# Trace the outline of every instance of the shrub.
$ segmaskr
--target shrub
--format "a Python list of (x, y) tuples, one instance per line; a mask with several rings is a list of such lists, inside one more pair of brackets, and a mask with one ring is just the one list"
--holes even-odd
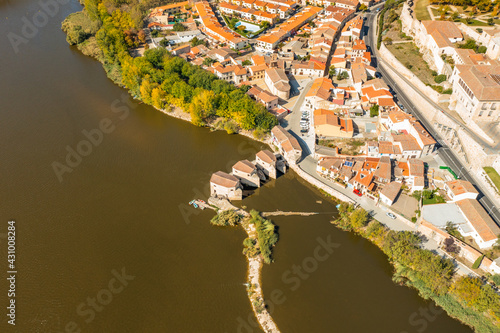
[(438, 84), (443, 82), (446, 81), (447, 78), (446, 75), (442, 74), (441, 75), (437, 75), (434, 79), (435, 82), (438, 83)]
[(219, 226), (235, 226), (241, 220), (241, 216), (234, 211), (230, 210), (226, 210), (214, 216), (211, 220), (211, 224)]
[(473, 269), (478, 269), (484, 257), (484, 253), (482, 256), (478, 257), (472, 266)]
[(441, 93), (446, 94), (452, 94), (453, 90), (454, 89), (451, 88), (443, 90), (443, 92)]
[(495, 285), (500, 286), (500, 274), (496, 274), (492, 276), (491, 279), (495, 284)]
[(483, 54), (486, 53), (487, 49), (487, 47), (485, 46), (479, 46), (477, 49), (477, 53)]
[(238, 126), (233, 120), (229, 120), (224, 124), (224, 128), (228, 134), (233, 134), (238, 132)]
[(405, 63), (407, 64), (405, 65), (408, 69), (412, 69), (413, 67), (413, 65), (409, 63)]

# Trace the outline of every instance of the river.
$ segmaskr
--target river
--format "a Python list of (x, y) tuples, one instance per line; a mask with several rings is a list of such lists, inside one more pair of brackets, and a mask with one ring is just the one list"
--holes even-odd
[[(0, 148), (1, 156), (0, 245), (2, 278), (7, 270), (5, 234), (8, 220), (16, 220), (17, 241), (16, 328), (8, 326), (2, 311), (1, 332), (259, 332), (246, 320), (252, 311), (245, 292), (246, 261), (241, 253), (245, 233), (240, 229), (222, 229), (208, 225), (213, 212), (194, 210), (185, 204), (193, 198), (205, 198), (210, 174), (218, 170), (230, 171), (231, 162), (252, 157), (263, 145), (240, 136), (195, 127), (186, 122), (168, 117), (150, 107), (130, 100), (125, 91), (108, 80), (101, 65), (67, 44), (59, 25), (68, 14), (82, 9), (78, 2), (61, 0), (45, 18), (39, 1), (0, 1)], [(415, 291), (395, 285), (391, 280), (391, 268), (382, 252), (361, 238), (335, 229), (329, 222), (335, 207), (291, 173), (266, 185), (242, 203), (252, 209), (317, 211), (325, 213), (309, 217), (273, 217), (279, 228), (280, 240), (275, 250), (275, 263), (263, 269), (264, 292), (268, 295), (280, 294), (278, 305), (274, 306), (272, 313), (282, 332), (419, 332), (425, 323), (426, 332), (471, 332), (468, 328), (442, 313), (423, 320), (414, 314), (423, 309), (433, 309)], [(287, 271), (312, 256), (319, 243), (318, 237), (336, 243), (336, 247), (298, 282)], [(6, 309), (8, 284), (3, 277), (0, 286), (0, 304)], [(22, 31), (27, 21), (38, 24), (37, 31)], [(21, 43), (12, 46), (13, 33), (23, 38)]]

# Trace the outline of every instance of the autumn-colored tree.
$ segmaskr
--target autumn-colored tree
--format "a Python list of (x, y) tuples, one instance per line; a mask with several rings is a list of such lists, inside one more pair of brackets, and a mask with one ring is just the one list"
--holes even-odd
[(452, 285), (450, 290), (452, 294), (456, 295), (462, 302), (466, 305), (470, 307), (475, 307), (481, 294), (481, 287), (482, 283), (479, 279), (467, 276), (462, 276), (455, 281)]

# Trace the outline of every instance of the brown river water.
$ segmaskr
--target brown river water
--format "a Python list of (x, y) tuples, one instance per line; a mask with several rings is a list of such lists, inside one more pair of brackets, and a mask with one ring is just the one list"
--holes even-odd
[[(82, 9), (77, 1), (60, 0), (47, 12), (38, 1), (4, 0), (0, 2), (0, 273), (1, 332), (260, 332), (254, 325), (245, 289), (246, 262), (241, 252), (245, 233), (240, 229), (221, 229), (208, 225), (213, 212), (193, 210), (186, 203), (195, 198), (205, 198), (210, 174), (218, 170), (230, 171), (231, 162), (252, 157), (263, 145), (240, 136), (210, 131), (164, 115), (150, 107), (130, 100), (125, 91), (108, 80), (101, 65), (67, 44), (59, 25), (68, 14)], [(392, 269), (381, 251), (360, 237), (337, 230), (329, 223), (336, 208), (312, 188), (290, 173), (268, 184), (243, 201), (243, 205), (263, 211), (281, 210), (322, 212), (317, 216), (272, 218), (279, 228), (280, 240), (275, 250), (275, 263), (263, 269), (264, 292), (270, 300), (270, 310), (282, 332), (470, 332), (470, 329), (437, 310), (413, 290), (395, 285), (391, 279)], [(7, 243), (5, 237), (8, 220), (16, 220), (16, 326), (7, 324)], [(35, 29), (25, 28), (29, 23), (36, 23)]]

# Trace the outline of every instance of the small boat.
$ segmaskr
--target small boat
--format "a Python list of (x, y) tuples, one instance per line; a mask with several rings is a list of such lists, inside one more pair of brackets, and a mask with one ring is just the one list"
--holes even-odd
[(197, 204), (193, 202), (193, 206), (194, 208), (198, 208), (198, 205)]
[(195, 202), (195, 200), (193, 200), (189, 202), (189, 205), (193, 205)]
[(202, 200), (197, 200), (201, 203), (206, 204), (206, 202)]
[(341, 204), (337, 204), (336, 207), (337, 209), (340, 208)]

